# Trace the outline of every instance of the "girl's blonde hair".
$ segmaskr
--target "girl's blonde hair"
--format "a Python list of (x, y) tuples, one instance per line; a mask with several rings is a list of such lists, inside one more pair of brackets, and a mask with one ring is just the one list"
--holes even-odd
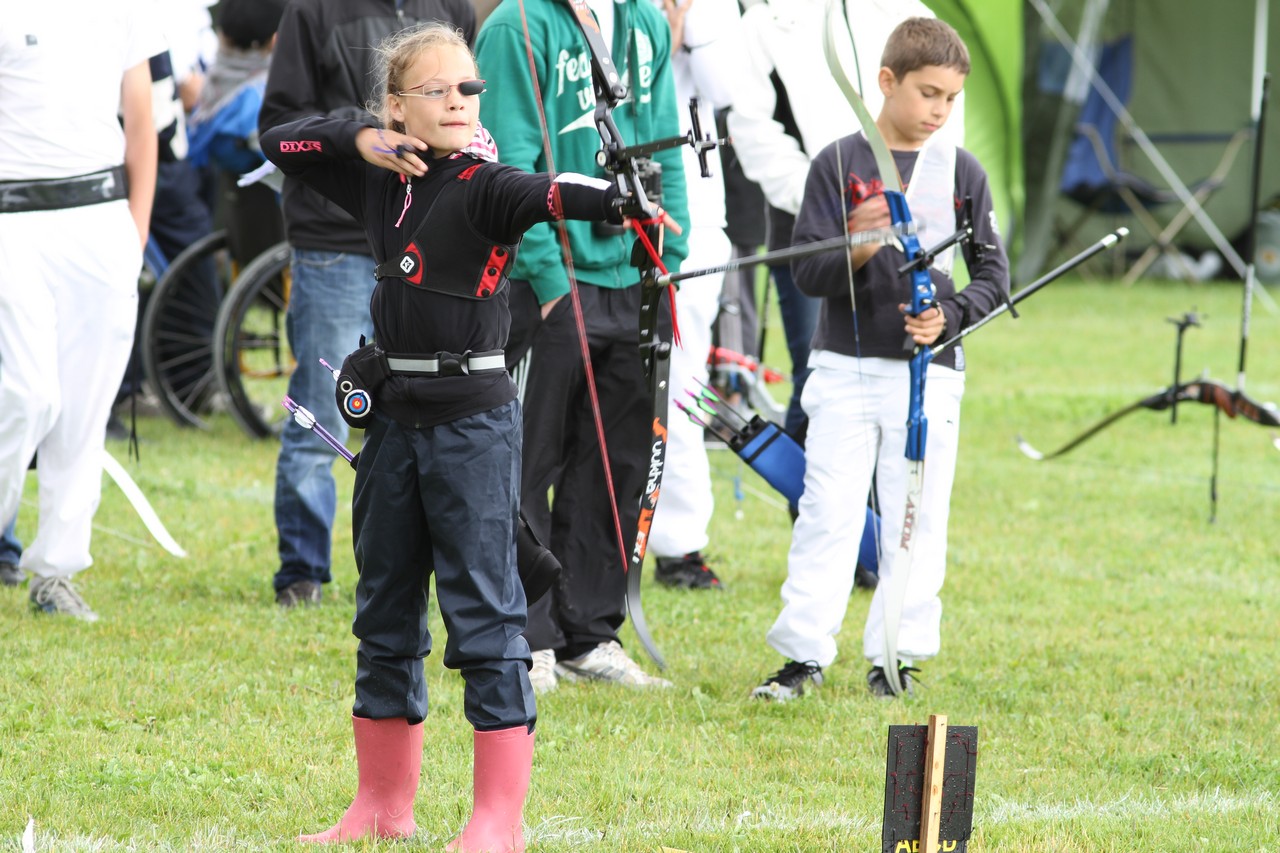
[(369, 105), (368, 110), (376, 116), (384, 127), (400, 132), (405, 132), (403, 124), (391, 118), (389, 104), (390, 97), (416, 82), (404, 79), (408, 70), (424, 52), (448, 46), (458, 48), (465, 52), (474, 65), (475, 59), (462, 31), (447, 25), (433, 22), (414, 27), (389, 36), (377, 46), (379, 77), (383, 82), (379, 89), (381, 96)]

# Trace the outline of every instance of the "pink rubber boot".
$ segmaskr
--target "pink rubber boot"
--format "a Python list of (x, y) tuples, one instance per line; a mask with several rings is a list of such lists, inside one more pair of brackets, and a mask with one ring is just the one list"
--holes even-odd
[(446, 849), (452, 853), (523, 853), (525, 846), (523, 831), (523, 808), (529, 785), (535, 735), (524, 726), (489, 732), (476, 732), (474, 738), (474, 792), (472, 816), (460, 835), (448, 844)]
[(419, 782), (422, 756), (423, 724), (409, 725), (405, 718), (373, 720), (352, 716), (358, 771), (358, 789), (354, 800), (337, 824), (322, 833), (299, 836), (298, 841), (326, 844), (370, 838), (409, 837), (416, 831), (413, 804)]

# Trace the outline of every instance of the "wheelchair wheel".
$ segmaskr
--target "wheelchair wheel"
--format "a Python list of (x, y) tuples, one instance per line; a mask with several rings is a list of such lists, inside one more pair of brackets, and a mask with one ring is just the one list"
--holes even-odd
[(190, 246), (176, 257), (161, 276), (151, 292), (144, 316), (141, 333), (143, 364), (163, 409), (179, 425), (207, 429), (208, 425), (202, 416), (209, 414), (217, 391), (213, 355), (213, 330), (220, 303), (230, 284), (233, 274), (225, 231), (215, 231)]
[(219, 388), (226, 395), (230, 414), (250, 437), (264, 438), (278, 435), (287, 414), (281, 404), (294, 363), (285, 328), (285, 316), (291, 284), (289, 247), (287, 243), (279, 243), (254, 259), (237, 278), (218, 312), (214, 335), (214, 360)]

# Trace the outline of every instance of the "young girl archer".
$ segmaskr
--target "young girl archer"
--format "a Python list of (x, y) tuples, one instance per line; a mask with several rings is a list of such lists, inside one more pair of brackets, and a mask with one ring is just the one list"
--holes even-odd
[(474, 798), (472, 818), (448, 849), (463, 851), (523, 851), (522, 811), (530, 777), (536, 709), (528, 674), (531, 653), (523, 636), (527, 603), (515, 567), (521, 452), (521, 411), (502, 353), (509, 329), (507, 280), (522, 234), (535, 223), (564, 218), (621, 222), (627, 200), (608, 182), (575, 174), (531, 174), (497, 163), (495, 145), (477, 121), (482, 82), (469, 48), (458, 31), (434, 23), (396, 35), (381, 47), (386, 63), (385, 94), (378, 108), (384, 129), (340, 118), (311, 117), (274, 128), (262, 136), (262, 150), (282, 171), (324, 195), (362, 223), (378, 263), (371, 312), (376, 343), (352, 353), (342, 373), (371, 394), (353, 498), (354, 549), (359, 576), (353, 633), (359, 638), (353, 721), (359, 776), (356, 799), (334, 827), (301, 840), (324, 842), (411, 835), (417, 828), (411, 810), (419, 779), (427, 701), (422, 660), (432, 647), (427, 625), (428, 577), (434, 572), (441, 613), (448, 633), (443, 662), (466, 679), (464, 713), (474, 728)]

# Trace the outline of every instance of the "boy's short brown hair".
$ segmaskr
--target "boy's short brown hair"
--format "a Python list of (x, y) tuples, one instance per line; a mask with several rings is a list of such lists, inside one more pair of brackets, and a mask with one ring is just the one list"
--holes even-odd
[(967, 76), (970, 71), (970, 60), (967, 48), (956, 30), (942, 20), (936, 18), (914, 17), (904, 21), (895, 28), (887, 40), (881, 59), (881, 66), (888, 67), (899, 82), (908, 73), (926, 66), (937, 66), (951, 68)]

